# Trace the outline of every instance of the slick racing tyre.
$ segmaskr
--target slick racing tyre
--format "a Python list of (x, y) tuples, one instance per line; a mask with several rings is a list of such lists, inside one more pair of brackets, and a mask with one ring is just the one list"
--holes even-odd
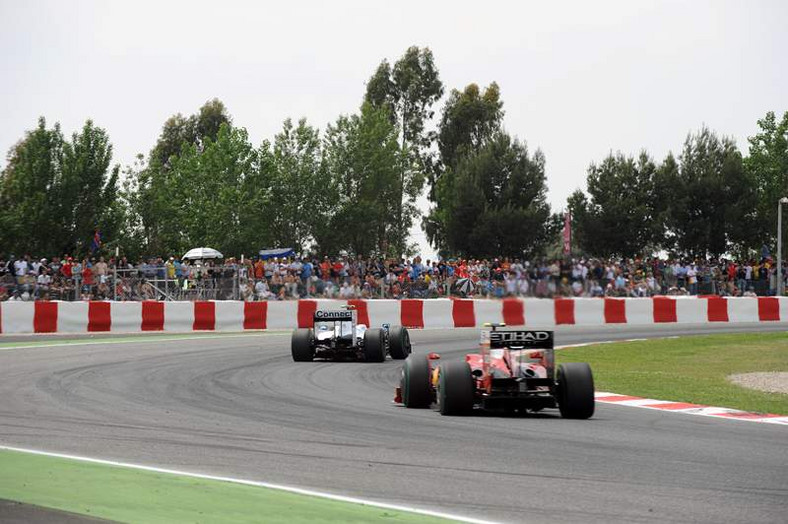
[(475, 387), (469, 364), (464, 361), (454, 361), (440, 365), (439, 376), (439, 392), (438, 399), (439, 407), (441, 415), (467, 415), (473, 410)]
[(314, 334), (313, 329), (304, 328), (300, 328), (293, 331), (291, 338), (291, 351), (293, 360), (297, 362), (308, 361), (313, 361), (315, 354), (314, 345)]
[(407, 328), (400, 326), (390, 327), (388, 335), (389, 347), (389, 353), (393, 359), (406, 359), (411, 352), (411, 345)]
[(430, 367), (426, 355), (414, 355), (412, 354), (405, 359), (402, 371), (401, 390), (403, 404), (408, 408), (426, 408), (430, 406), (432, 400), (430, 380)]
[(573, 419), (588, 419), (593, 415), (595, 406), (593, 376), (588, 363), (566, 363), (559, 366), (557, 376), (557, 393), (559, 408), (562, 417)]
[(384, 334), (383, 329), (377, 328), (379, 329), (367, 329), (364, 333), (364, 357), (366, 362), (381, 362), (385, 361), (386, 353)]

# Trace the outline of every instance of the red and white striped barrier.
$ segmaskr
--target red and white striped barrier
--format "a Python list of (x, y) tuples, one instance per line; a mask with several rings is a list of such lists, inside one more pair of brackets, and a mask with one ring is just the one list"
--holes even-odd
[(508, 325), (547, 328), (559, 325), (601, 326), (611, 324), (647, 325), (669, 323), (735, 323), (788, 322), (788, 297), (727, 298), (657, 297), (653, 298), (508, 299), (500, 300), (407, 299), (403, 300), (313, 300), (254, 302), (224, 301), (169, 302), (0, 302), (0, 334), (171, 331), (233, 331), (271, 329), (287, 329), (310, 326), (315, 309), (336, 309), (347, 303), (355, 305), (358, 311), (359, 322), (376, 327), (384, 323), (399, 324), (413, 328), (432, 328), (477, 327), (487, 322), (502, 322)]

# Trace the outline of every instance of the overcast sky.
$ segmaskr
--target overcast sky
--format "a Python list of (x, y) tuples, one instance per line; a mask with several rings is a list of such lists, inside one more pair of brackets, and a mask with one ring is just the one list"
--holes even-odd
[(337, 1), (324, 2), (138, 1), (54, 2), (0, 0), (0, 149), (6, 153), (43, 114), (50, 125), (57, 121), (70, 136), (88, 117), (107, 130), (114, 145), (115, 161), (125, 165), (152, 148), (164, 121), (174, 113), (193, 114), (206, 100), (217, 97), (227, 105), (236, 125), (246, 127), (254, 144), (273, 137), (286, 117), (305, 118), (322, 129), (340, 114), (357, 111), (369, 77), (384, 57), (393, 62), (411, 45), (431, 47), (447, 91), (474, 82), (484, 86), (495, 80), (501, 86), (507, 130), (546, 154), (549, 201), (557, 211), (574, 189), (585, 186), (586, 166), (613, 151), (635, 154), (644, 147), (660, 160), (670, 150), (678, 152), (687, 133), (706, 125), (719, 133), (734, 137), (743, 151), (766, 111), (788, 111), (788, 1), (594, 2)]

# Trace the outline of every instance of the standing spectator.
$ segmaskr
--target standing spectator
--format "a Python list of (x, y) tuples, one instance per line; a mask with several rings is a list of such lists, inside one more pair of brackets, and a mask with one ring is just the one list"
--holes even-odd
[(37, 279), (35, 291), (35, 299), (42, 299), (47, 300), (49, 297), (50, 286), (52, 282), (52, 279), (47, 268), (44, 268), (38, 276)]
[(254, 279), (258, 280), (262, 279), (265, 275), (265, 266), (261, 258), (258, 258), (254, 265)]
[(698, 295), (698, 284), (697, 269), (696, 265), (693, 263), (688, 265), (686, 270), (687, 282), (689, 286), (689, 295)]
[(14, 269), (15, 282), (18, 287), (24, 284), (25, 278), (28, 272), (28, 264), (26, 259), (30, 257), (27, 254), (26, 256), (15, 261), (13, 265)]

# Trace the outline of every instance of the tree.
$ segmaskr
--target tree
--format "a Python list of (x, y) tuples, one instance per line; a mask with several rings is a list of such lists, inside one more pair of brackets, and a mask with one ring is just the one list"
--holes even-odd
[(249, 142), (246, 130), (242, 128), (235, 128), (222, 124), (215, 142), (208, 140), (202, 152), (194, 145), (188, 146), (172, 164), (172, 184), (169, 189), (171, 198), (178, 208), (173, 210), (177, 219), (170, 224), (172, 237), (170, 249), (177, 249), (177, 253), (199, 246), (209, 246), (234, 255), (256, 253), (262, 243), (269, 239), (270, 229), (266, 221), (267, 185), (260, 168), (258, 153)]
[(442, 167), (444, 171), (453, 169), (463, 156), (477, 150), (484, 145), (486, 141), (500, 129), (504, 113), (498, 85), (494, 81), (481, 93), (478, 84), (471, 83), (461, 92), (455, 89), (451, 93), (444, 107), (438, 133), (438, 145)]
[(676, 233), (672, 228), (672, 214), (673, 204), (683, 198), (683, 194), (679, 164), (672, 152), (669, 152), (663, 162), (659, 164), (654, 174), (654, 191), (653, 200), (655, 204), (655, 234), (654, 241), (655, 245), (674, 253), (677, 251)]
[(379, 65), (375, 72), (367, 83), (367, 90), (365, 96), (365, 102), (377, 108), (388, 108), (390, 120), (393, 125), (398, 125), (396, 102), (399, 98), (396, 87), (392, 79), (392, 70), (388, 60), (384, 59)]
[(470, 84), (462, 92), (453, 89), (443, 110), (437, 138), (440, 160), (431, 174), (429, 198), (436, 204), (424, 220), (422, 225), (431, 244), (445, 251), (447, 243), (444, 233), (446, 229), (447, 211), (441, 195), (452, 195), (455, 182), (455, 171), (459, 162), (466, 156), (476, 153), (500, 130), (503, 114), (498, 85), (493, 83), (481, 94), (477, 84)]
[(314, 240), (314, 231), (325, 215), (325, 207), (330, 205), (335, 199), (331, 184), (321, 166), (321, 145), (319, 131), (307, 124), (306, 119), (301, 119), (295, 128), (289, 118), (284, 121), (282, 131), (275, 136), (272, 155), (273, 173), (271, 182), (272, 224), (273, 245), (277, 247), (292, 247), (302, 251), (309, 247)]
[(675, 236), (677, 251), (682, 254), (701, 257), (722, 255), (733, 249), (742, 251), (753, 243), (756, 197), (755, 186), (744, 170), (741, 155), (732, 139), (718, 137), (705, 126), (696, 134), (689, 134), (685, 141), (680, 161), (678, 177), (674, 181), (673, 193), (668, 208), (668, 227)]
[(57, 189), (60, 183), (64, 139), (58, 123), (51, 130), (46, 128), (46, 120), (40, 117), (36, 128), (28, 133), (8, 152), (8, 164), (2, 172), (0, 183), (0, 244), (8, 254), (31, 252), (36, 253), (58, 253), (63, 249), (64, 237), (61, 233), (57, 212), (58, 208)]
[(435, 133), (426, 131), (426, 125), (434, 116), (433, 105), (443, 96), (443, 86), (430, 49), (411, 46), (391, 69), (386, 59), (381, 63), (367, 85), (366, 102), (377, 108), (387, 109), (391, 122), (400, 129), (400, 144), (406, 161), (400, 163), (399, 195), (400, 207), (395, 210), (397, 222), (394, 241), (401, 253), (405, 251), (407, 233), (412, 224), (412, 215), (409, 210), (415, 209), (413, 203), (422, 190), (425, 179), (434, 168), (433, 154), (431, 147), (435, 140)]
[(222, 125), (231, 127), (231, 119), (223, 103), (214, 98), (202, 106), (197, 114), (186, 117), (178, 113), (166, 121), (156, 144), (150, 153), (146, 164), (128, 168), (127, 181), (121, 198), (130, 205), (126, 219), (127, 228), (125, 232), (128, 238), (135, 238), (134, 247), (139, 247), (140, 253), (159, 254), (174, 249), (180, 250), (183, 242), (177, 223), (173, 223), (173, 207), (178, 204), (172, 200), (170, 191), (178, 182), (176, 174), (172, 173), (172, 166), (187, 148), (192, 148), (198, 155), (211, 143), (216, 142)]
[(113, 237), (118, 230), (119, 222), (117, 193), (119, 166), (111, 167), (112, 149), (107, 132), (87, 120), (80, 133), (73, 134), (71, 142), (65, 140), (57, 123), (52, 130), (46, 129), (46, 122), (42, 116), (36, 129), (28, 133), (10, 152), (8, 165), (3, 172), (0, 187), (0, 226), (3, 246), (18, 252), (57, 253), (86, 253), (96, 227), (101, 229), (106, 237)]
[(454, 180), (450, 185), (443, 179), (438, 188), (438, 198), (441, 204), (436, 210), (437, 218), (444, 227), (444, 251), (460, 255), (477, 258), (497, 256), (522, 257), (541, 253), (548, 241), (548, 222), (550, 218), (550, 209), (547, 203), (544, 169), (544, 157), (539, 150), (531, 157), (525, 144), (513, 139), (505, 133), (498, 132), (478, 150), (462, 157), (452, 172)]
[(159, 138), (150, 155), (150, 167), (166, 166), (170, 163), (171, 157), (179, 155), (184, 145), (194, 145), (202, 148), (207, 140), (216, 141), (221, 124), (231, 125), (231, 119), (223, 103), (217, 99), (212, 99), (205, 103), (196, 114), (186, 117), (179, 113), (169, 118), (165, 123)]
[(749, 150), (749, 155), (743, 162), (749, 178), (754, 181), (758, 195), (757, 218), (757, 235), (764, 243), (771, 244), (776, 241), (777, 203), (779, 199), (788, 195), (788, 112), (784, 113), (782, 119), (778, 122), (774, 112), (768, 112), (763, 119), (758, 120), (759, 132), (748, 139), (750, 145)]
[(611, 154), (598, 164), (592, 163), (588, 169), (587, 184), (590, 200), (581, 191), (577, 191), (568, 199), (568, 206), (573, 218), (574, 240), (583, 252), (596, 256), (620, 256), (631, 257), (646, 251), (656, 251), (655, 241), (659, 236), (659, 224), (655, 219), (659, 211), (656, 207), (658, 203), (654, 196), (654, 180), (656, 167), (647, 153), (643, 150), (637, 160), (619, 153), (615, 155)]
[(117, 200), (119, 172), (120, 168), (116, 165), (111, 168), (112, 148), (106, 131), (93, 125), (92, 121), (88, 120), (80, 133), (74, 133), (71, 141), (64, 144), (63, 155), (62, 179), (57, 191), (59, 206), (58, 212), (65, 235), (74, 245), (71, 249), (85, 252), (89, 246), (95, 230), (100, 229), (104, 238), (112, 238), (116, 235), (120, 225), (115, 204)]
[(331, 181), (331, 187), (338, 198), (336, 207), (328, 211), (332, 218), (317, 230), (318, 243), (324, 252), (348, 251), (354, 254), (366, 256), (401, 256), (401, 250), (398, 240), (398, 226), (397, 211), (402, 210), (404, 216), (412, 216), (417, 212), (411, 204), (401, 205), (399, 198), (400, 166), (403, 160), (398, 143), (397, 128), (391, 123), (389, 109), (366, 103), (362, 105), (360, 114), (340, 117), (335, 124), (328, 127), (323, 146), (323, 167)]

